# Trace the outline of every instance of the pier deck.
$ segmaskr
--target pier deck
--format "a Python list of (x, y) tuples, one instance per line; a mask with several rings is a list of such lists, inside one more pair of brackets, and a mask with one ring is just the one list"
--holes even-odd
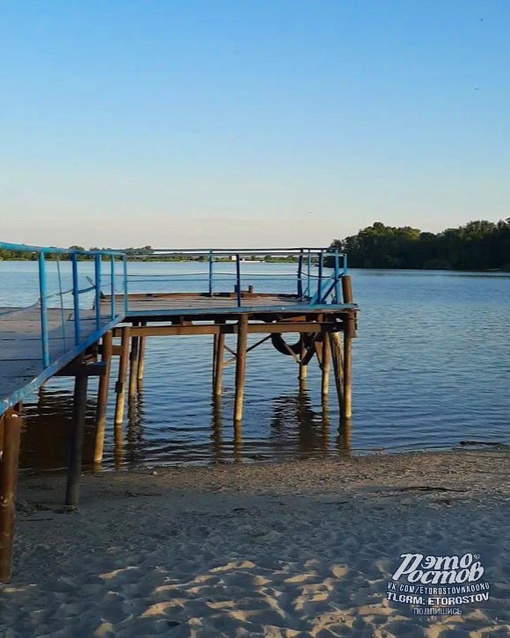
[[(212, 359), (202, 364), (211, 369), (214, 405), (221, 403), (223, 370), (229, 364), (235, 364), (235, 392), (232, 416), (236, 441), (241, 435), (247, 354), (269, 339), (277, 352), (287, 355), (297, 363), (300, 384), (306, 377), (308, 364), (315, 358), (321, 371), (321, 395), (324, 403), (328, 394), (330, 369), (334, 374), (340, 414), (345, 420), (351, 417), (352, 389), (352, 340), (356, 335), (357, 306), (353, 301), (346, 256), (333, 249), (215, 250), (182, 251), (164, 250), (135, 253), (138, 259), (161, 262), (184, 258), (195, 263), (187, 276), (167, 264), (158, 266), (163, 272), (151, 275), (151, 271), (128, 273), (126, 252), (116, 251), (89, 251), (1, 244), (0, 249), (31, 254), (38, 262), (38, 284), (31, 306), (23, 308), (0, 308), (0, 582), (10, 582), (16, 483), (22, 417), (22, 402), (54, 375), (62, 374), (74, 377), (73, 421), (70, 435), (66, 497), (66, 506), (77, 507), (79, 499), (79, 479), (81, 475), (88, 377), (98, 375), (94, 463), (102, 462), (112, 359), (118, 357), (116, 368), (114, 426), (115, 443), (122, 442), (125, 404), (131, 405), (143, 383), (146, 338), (185, 335), (212, 335)], [(296, 264), (296, 272), (243, 273), (244, 261), (249, 263), (255, 254)], [(78, 268), (81, 261), (93, 261), (94, 271)], [(227, 335), (236, 335), (234, 350), (224, 342)], [(258, 340), (248, 346), (248, 335), (258, 334)], [(286, 340), (290, 333), (298, 333), (298, 342)], [(198, 261), (206, 272), (194, 272)], [(79, 295), (89, 295), (94, 302), (87, 306), (87, 300)], [(46, 260), (57, 263), (51, 273)], [(53, 278), (53, 290), (48, 285), (48, 272)], [(147, 284), (151, 285), (160, 292), (147, 292)], [(130, 284), (140, 291), (128, 294)], [(176, 284), (185, 290), (176, 293)]]
[(60, 309), (48, 309), (48, 342), (51, 365), (46, 368), (43, 364), (41, 345), (41, 325), (40, 310), (35, 308), (27, 312), (20, 308), (18, 313), (15, 308), (0, 308), (0, 405), (5, 409), (27, 398), (48, 379), (59, 372), (81, 352), (98, 340), (103, 334), (114, 327), (124, 317), (120, 316), (111, 322), (107, 311), (101, 314), (101, 330), (97, 330), (95, 310), (80, 310), (80, 346), (76, 347), (74, 339), (74, 315), (72, 310), (65, 310), (63, 317)]
[[(205, 293), (151, 293), (129, 294), (127, 320), (164, 321), (170, 321), (177, 317), (184, 317), (197, 320), (211, 320), (219, 317), (226, 318), (243, 314), (257, 315), (270, 314), (293, 314), (340, 313), (354, 309), (358, 306), (352, 303), (344, 304), (312, 304), (292, 294), (252, 293), (243, 292), (241, 296), (242, 306), (236, 306), (237, 297), (235, 293), (216, 293), (212, 295)], [(102, 305), (106, 309), (111, 302), (109, 296), (103, 296)]]

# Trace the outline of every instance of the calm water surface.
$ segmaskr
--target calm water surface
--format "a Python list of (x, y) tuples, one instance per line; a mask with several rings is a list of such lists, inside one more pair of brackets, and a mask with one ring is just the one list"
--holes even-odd
[[(212, 337), (170, 337), (149, 339), (147, 346), (145, 381), (135, 403), (129, 407), (121, 441), (115, 447), (112, 430), (113, 400), (110, 405), (105, 452), (105, 467), (120, 467), (157, 464), (181, 464), (264, 460), (387, 451), (452, 448), (467, 440), (510, 444), (510, 336), (510, 275), (441, 272), (351, 270), (355, 299), (361, 307), (358, 337), (354, 343), (354, 413), (349, 431), (341, 425), (333, 385), (326, 410), (320, 402), (320, 374), (315, 361), (310, 364), (306, 388), (299, 391), (296, 364), (266, 343), (249, 354), (248, 360), (242, 440), (235, 438), (232, 425), (234, 368), (225, 369), (223, 398), (219, 407), (211, 404), (211, 371)], [(26, 406), (27, 422), (22, 444), (22, 464), (26, 467), (58, 468), (66, 464), (66, 443), (72, 408), (71, 382), (55, 378)], [(0, 302), (30, 303), (30, 288), (37, 277), (33, 263), (0, 263)], [(188, 273), (201, 267), (197, 264), (152, 264), (136, 265), (138, 274)], [(86, 457), (90, 459), (96, 385), (91, 382)], [(273, 274), (293, 270), (293, 265), (253, 264), (252, 271)], [(141, 277), (136, 284), (139, 290), (156, 288)], [(161, 277), (160, 289), (169, 288)]]

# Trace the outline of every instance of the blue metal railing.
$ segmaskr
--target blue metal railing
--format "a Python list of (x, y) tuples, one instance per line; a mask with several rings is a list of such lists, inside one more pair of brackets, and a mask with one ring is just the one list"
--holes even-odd
[[(0, 242), (0, 250), (29, 256), (38, 262), (38, 302), (22, 309), (18, 308), (11, 310), (4, 309), (1, 317), (7, 317), (11, 314), (30, 310), (37, 304), (40, 309), (40, 322), (41, 356), (44, 370), (52, 364), (49, 339), (50, 331), (50, 318), (49, 313), (51, 300), (57, 298), (61, 313), (61, 327), (64, 346), (77, 352), (98, 339), (108, 325), (125, 316), (127, 307), (127, 274), (126, 255), (123, 251), (105, 250), (83, 250), (33, 246)], [(79, 302), (88, 294), (93, 295), (95, 329), (92, 333), (82, 334), (83, 320), (80, 316), (83, 305)], [(105, 282), (102, 272), (102, 263), (110, 261), (109, 285), (105, 288), (111, 293), (112, 301), (107, 315), (103, 314), (100, 303), (102, 286)], [(119, 275), (115, 272), (115, 267), (120, 261), (123, 265), (122, 272), (123, 285), (122, 290), (124, 302), (121, 312), (116, 309), (115, 281)], [(80, 287), (81, 266), (93, 262), (93, 277), (87, 277), (91, 285), (86, 287)], [(53, 282), (59, 290), (53, 292), (49, 283), (48, 263), (51, 259), (57, 262), (57, 282)], [(71, 288), (64, 289), (61, 268), (63, 261), (71, 264)], [(67, 323), (73, 323), (73, 336), (70, 342), (66, 328)], [(64, 321), (64, 308), (70, 307), (73, 311), (70, 319)], [(72, 301), (67, 305), (67, 297), (72, 297)]]
[[(205, 266), (204, 270), (191, 271), (175, 268), (173, 272), (154, 273), (149, 270), (143, 274), (143, 269), (129, 268), (130, 291), (145, 292), (201, 292), (212, 296), (230, 291), (235, 299), (235, 306), (250, 306), (249, 298), (243, 297), (242, 293), (252, 283), (257, 283), (257, 292), (286, 293), (297, 297), (300, 302), (312, 305), (341, 304), (341, 278), (347, 274), (347, 258), (345, 254), (333, 248), (285, 248), (265, 249), (158, 249), (127, 251), (130, 263), (138, 261), (166, 261), (171, 262), (192, 261)], [(290, 271), (282, 273), (278, 268), (272, 273), (267, 269), (257, 270), (253, 263), (285, 263)], [(158, 290), (147, 290), (149, 282), (153, 287), (157, 281)]]

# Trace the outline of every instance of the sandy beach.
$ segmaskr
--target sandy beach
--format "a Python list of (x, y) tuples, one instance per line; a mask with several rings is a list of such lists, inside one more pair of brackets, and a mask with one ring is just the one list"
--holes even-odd
[[(509, 453), (503, 449), (371, 456), (348, 459), (313, 460), (267, 465), (220, 465), (198, 468), (158, 469), (83, 475), (79, 511), (68, 512), (63, 506), (64, 475), (22, 476), (20, 480), (13, 580), (0, 588), (0, 637), (9, 638), (40, 636), (65, 637), (155, 636), (312, 637), (349, 636), (383, 637), (404, 636), (434, 638), (510, 636), (510, 510)], [(462, 615), (424, 617), (413, 615), (410, 604), (388, 601), (386, 584), (399, 565), (404, 552), (438, 556), (479, 554), (490, 586), (489, 601), (461, 605)]]

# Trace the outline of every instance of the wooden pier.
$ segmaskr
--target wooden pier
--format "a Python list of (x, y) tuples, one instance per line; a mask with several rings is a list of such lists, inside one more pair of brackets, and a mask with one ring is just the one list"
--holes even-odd
[[(296, 256), (295, 292), (258, 291), (242, 272), (242, 254), (253, 255), (256, 251), (177, 251), (208, 263), (202, 292), (128, 292), (129, 273), (125, 258), (120, 275), (115, 269), (116, 251), (94, 252), (95, 276), (91, 287), (79, 289), (77, 261), (72, 254), (73, 290), (59, 290), (60, 308), (47, 308), (44, 272), (38, 304), (30, 309), (0, 308), (0, 582), (10, 580), (20, 425), (22, 421), (21, 403), (55, 374), (73, 376), (75, 380), (73, 425), (69, 447), (68, 472), (65, 503), (75, 508), (79, 501), (79, 478), (82, 466), (84, 421), (88, 376), (99, 375), (94, 461), (100, 464), (103, 454), (112, 358), (119, 357), (115, 385), (114, 437), (121, 441), (125, 405), (135, 397), (144, 376), (146, 339), (187, 335), (212, 335), (210, 365), (211, 371), (211, 392), (216, 405), (221, 406), (223, 370), (229, 364), (235, 364), (235, 398), (232, 418), (236, 440), (241, 438), (245, 378), (249, 352), (270, 339), (277, 355), (284, 355), (297, 366), (297, 377), (301, 382), (306, 378), (307, 368), (315, 359), (321, 371), (321, 396), (326, 403), (332, 376), (342, 419), (350, 419), (352, 411), (352, 340), (356, 335), (357, 306), (354, 301), (344, 255), (325, 249), (285, 249), (284, 254)], [(232, 287), (219, 290), (215, 273), (216, 263), (233, 252)], [(77, 302), (79, 294), (92, 289), (94, 298), (93, 309), (82, 309)], [(70, 291), (73, 298), (72, 309), (65, 308), (62, 300)], [(226, 346), (226, 335), (235, 335), (236, 349)], [(109, 279), (101, 272), (103, 259), (110, 265)], [(157, 259), (170, 254), (151, 251), (150, 259)], [(257, 340), (248, 347), (248, 335), (257, 335)], [(31, 248), (43, 255), (52, 249)], [(46, 267), (39, 253), (39, 268)], [(115, 280), (122, 279), (119, 293)], [(277, 252), (265, 250), (260, 254)]]

